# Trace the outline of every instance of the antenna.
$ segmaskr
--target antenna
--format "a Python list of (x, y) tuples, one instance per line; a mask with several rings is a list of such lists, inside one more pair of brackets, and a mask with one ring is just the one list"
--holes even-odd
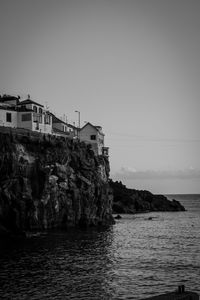
[(45, 109), (48, 110), (49, 110), (48, 102), (46, 100), (45, 102)]

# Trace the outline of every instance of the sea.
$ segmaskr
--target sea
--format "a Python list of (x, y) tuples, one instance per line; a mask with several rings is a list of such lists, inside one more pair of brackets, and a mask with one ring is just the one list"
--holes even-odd
[(169, 199), (179, 200), (187, 210), (183, 212), (156, 212), (132, 215), (122, 215), (122, 219), (116, 220), (116, 224), (107, 228), (93, 228), (89, 230), (70, 230), (66, 232), (61, 231), (46, 233), (38, 232), (30, 235), (25, 239), (9, 241), (0, 241), (0, 299), (93, 299), (144, 299), (154, 295), (176, 290), (178, 286), (184, 284), (186, 289), (200, 294), (200, 195), (168, 195)]

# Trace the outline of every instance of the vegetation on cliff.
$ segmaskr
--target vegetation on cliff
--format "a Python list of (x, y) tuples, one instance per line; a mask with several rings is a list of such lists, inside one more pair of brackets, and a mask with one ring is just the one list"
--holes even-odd
[(91, 226), (111, 224), (113, 222), (112, 213), (112, 191), (108, 183), (109, 173), (109, 163), (106, 157), (100, 156), (95, 156), (89, 145), (82, 142), (52, 136), (44, 137), (25, 136), (4, 134), (0, 133), (0, 224), (1, 232), (19, 232), (33, 230), (40, 230), (56, 228), (65, 228), (73, 226)]
[(155, 195), (148, 191), (142, 191), (128, 188), (120, 182), (114, 182), (110, 179), (110, 185), (113, 191), (113, 213), (135, 213), (155, 211), (184, 211), (185, 209), (179, 202), (175, 200), (171, 201), (166, 198), (165, 196), (161, 195)]

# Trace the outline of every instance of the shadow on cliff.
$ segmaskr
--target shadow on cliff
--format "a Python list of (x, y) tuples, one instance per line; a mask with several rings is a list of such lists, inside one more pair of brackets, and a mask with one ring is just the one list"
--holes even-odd
[(18, 232), (40, 230), (46, 230), (58, 228), (85, 227), (113, 224), (112, 209), (112, 191), (108, 182), (109, 174), (109, 162), (107, 158), (103, 156), (95, 156), (91, 146), (79, 141), (70, 139), (58, 138), (54, 136), (33, 136), (29, 134), (26, 136), (0, 133), (0, 218), (1, 232), (6, 233), (7, 231)]

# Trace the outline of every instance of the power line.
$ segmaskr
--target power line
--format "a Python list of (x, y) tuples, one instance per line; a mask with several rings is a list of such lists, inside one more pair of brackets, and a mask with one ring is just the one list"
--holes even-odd
[(130, 141), (143, 142), (171, 142), (188, 143), (196, 143), (200, 142), (200, 139), (196, 138), (192, 139), (182, 138), (168, 138), (148, 136), (144, 136), (131, 134), (123, 133), (117, 133), (109, 132), (111, 133), (107, 133), (106, 136), (108, 140), (119, 140), (119, 138), (125, 139), (129, 138)]

